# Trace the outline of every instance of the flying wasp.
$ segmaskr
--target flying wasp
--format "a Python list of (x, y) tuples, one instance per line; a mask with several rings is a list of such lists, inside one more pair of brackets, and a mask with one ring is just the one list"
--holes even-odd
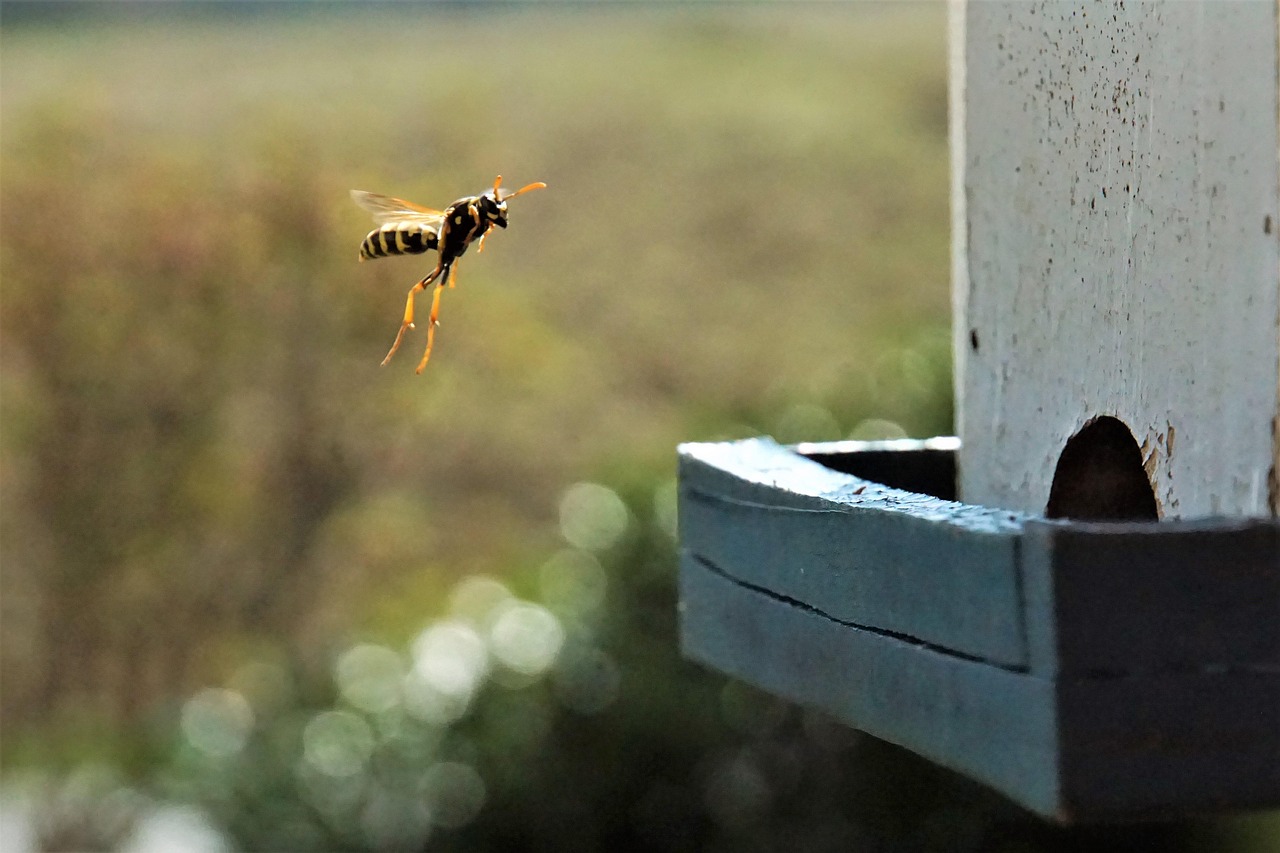
[(409, 290), (401, 326), (382, 366), (388, 364), (400, 346), (406, 331), (414, 328), (415, 295), (435, 283), (425, 352), (415, 372), (421, 374), (431, 355), (439, 313), (441, 291), (446, 286), (455, 287), (457, 274), (456, 263), (472, 242), (478, 240), (477, 251), (482, 253), (485, 238), (494, 227), (506, 228), (508, 223), (507, 201), (529, 191), (544, 188), (547, 184), (540, 182), (531, 183), (514, 192), (501, 192), (502, 176), (497, 176), (492, 188), (479, 195), (460, 198), (441, 211), (420, 206), (409, 201), (358, 190), (351, 190), (353, 200), (372, 215), (378, 226), (363, 239), (359, 253), (359, 261), (403, 254), (420, 254), (435, 249), (438, 253), (437, 267)]

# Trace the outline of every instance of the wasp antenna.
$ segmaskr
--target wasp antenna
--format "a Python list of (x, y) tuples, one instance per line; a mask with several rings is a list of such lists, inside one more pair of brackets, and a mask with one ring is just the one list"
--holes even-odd
[(500, 195), (499, 189), (502, 181), (502, 175), (497, 175), (493, 187), (493, 193), (495, 199), (499, 199)]
[(504, 201), (508, 199), (513, 198), (526, 192), (538, 189), (545, 188), (547, 185), (543, 182), (536, 182), (527, 185), (516, 191), (505, 196), (500, 199)]

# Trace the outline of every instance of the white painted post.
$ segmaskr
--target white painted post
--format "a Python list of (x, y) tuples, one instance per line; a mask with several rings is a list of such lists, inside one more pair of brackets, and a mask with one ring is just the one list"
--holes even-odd
[(961, 499), (968, 502), (1043, 514), (1059, 458), (1067, 441), (1092, 419), (1106, 415), (1122, 420), (1137, 441), (1161, 518), (1277, 515), (1276, 467), (1280, 462), (1280, 112), (1278, 2), (1195, 2), (952, 0), (953, 274)]

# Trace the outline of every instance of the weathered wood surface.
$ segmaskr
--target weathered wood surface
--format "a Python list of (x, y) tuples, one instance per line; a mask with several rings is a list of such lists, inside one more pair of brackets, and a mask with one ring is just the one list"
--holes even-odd
[(1020, 541), (1020, 566), (1026, 604), (1032, 670), (1040, 673), (1108, 677), (1203, 668), (1228, 670), (1269, 669), (1280, 671), (1280, 523), (1262, 519), (1225, 519), (1140, 524), (1068, 524), (1033, 520), (1026, 523)]
[(1277, 668), (1235, 669), (1204, 666), (1116, 677), (1065, 677), (1054, 679), (1054, 715), (1059, 746), (1055, 763), (1044, 771), (1056, 773), (1061, 800), (1055, 815), (1060, 819), (1085, 821), (1197, 815), (1216, 810), (1237, 810), (1280, 807), (1280, 672)]
[(1057, 778), (1044, 770), (1056, 764), (1051, 682), (946, 653), (908, 640), (844, 624), (826, 615), (729, 578), (687, 550), (682, 553), (680, 584), (682, 642), (688, 656), (796, 702), (819, 708), (874, 735), (905, 746), (934, 761), (967, 774), (1001, 791), (1018, 792), (1015, 799), (1038, 812), (1051, 813), (1058, 803)]
[[(833, 470), (850, 474), (903, 491), (923, 494), (949, 501), (957, 500), (955, 458), (961, 442), (955, 437), (937, 437), (923, 440), (840, 441), (798, 444), (794, 448), (796, 452)], [(856, 470), (845, 470), (845, 465), (853, 465)]]
[(1067, 440), (1092, 418), (1106, 414), (1124, 421), (1141, 447), (1161, 518), (1276, 515), (1277, 488), (1267, 477), (1280, 459), (1280, 430), (1272, 430), (1280, 409), (1280, 119), (1277, 65), (1277, 3), (1198, 0), (1177, 3), (988, 0), (952, 6), (953, 280), (961, 500), (1043, 514), (1057, 460)]
[(687, 655), (801, 703), (819, 706), (847, 722), (985, 782), (1032, 810), (1063, 820), (1093, 820), (1280, 804), (1280, 521), (1253, 519), (1101, 525), (1056, 521), (964, 505), (868, 482), (855, 473), (890, 470), (886, 454), (901, 454), (913, 480), (939, 482), (927, 464), (948, 468), (949, 460), (923, 443), (803, 445), (805, 456), (766, 440), (682, 446), (680, 492), (682, 640)]
[[(1025, 666), (1028, 660), (1014, 552), (1019, 516), (894, 489), (838, 473), (765, 439), (726, 444), (687, 445), (681, 449), (681, 531), (683, 547), (730, 577), (824, 612), (831, 618), (941, 646), (957, 653), (1011, 667)], [(901, 549), (900, 542), (912, 542), (911, 550)]]

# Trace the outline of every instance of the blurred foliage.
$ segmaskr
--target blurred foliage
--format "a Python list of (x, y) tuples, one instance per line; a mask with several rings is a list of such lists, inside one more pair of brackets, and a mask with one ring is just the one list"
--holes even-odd
[(1263, 819), (1063, 830), (1027, 815), (985, 789), (896, 748), (682, 660), (678, 650), (673, 484), (637, 477), (616, 484), (578, 483), (559, 502), (564, 546), (541, 562), (519, 567), (504, 581), (476, 574), (457, 582), (441, 612), (402, 650), (358, 638), (331, 653), (329, 669), (309, 671), (271, 660), (250, 661), (222, 687), (199, 692), (182, 708), (181, 738), (168, 766), (153, 778), (156, 793), (196, 804), (242, 849), (529, 851), (839, 851), (1017, 853), (1116, 849), (1136, 853), (1265, 850), (1274, 833)]
[[(403, 637), (455, 577), (501, 568), (553, 542), (555, 501), (565, 485), (605, 465), (669, 471), (677, 441), (764, 431), (785, 439), (840, 437), (872, 417), (920, 434), (949, 429), (941, 16), (933, 9), (879, 16), (868, 10), (756, 11), (513, 11), (489, 14), (420, 7), (241, 16), (145, 5), (5, 29), (0, 227), (3, 322), (4, 702), (8, 721), (77, 726), (98, 718), (131, 719), (234, 665), (257, 645), (281, 643), (301, 653), (355, 625)], [(369, 218), (346, 198), (353, 185), (438, 205), (487, 186), (498, 171), (513, 185), (541, 178), (552, 188), (513, 202), (512, 227), (461, 263), (460, 286), (446, 294), (436, 355), (424, 377), (412, 375), (420, 338), (384, 370), (377, 369), (423, 258), (354, 263)], [(467, 86), (441, 85), (446, 71), (481, 61), (486, 71)]]
[[(21, 790), (50, 849), (136, 847), (139, 831), (192, 833), (207, 819), (242, 849), (688, 849), (1041, 850), (1061, 842), (949, 773), (681, 661), (677, 652), (672, 469), (676, 442), (769, 433), (784, 441), (947, 433), (951, 420), (943, 8), (891, 5), (476, 10), (456, 5), (146, 4), (4, 8), (0, 62), (0, 417), (0, 670), (6, 779), (27, 768)], [(426, 375), (413, 376), (421, 337), (380, 371), (409, 286), (427, 271), (423, 258), (354, 263), (369, 219), (346, 198), (357, 187), (438, 206), (488, 186), (499, 171), (511, 186), (542, 179), (550, 188), (512, 203), (512, 227), (463, 260)]]
[[(576, 511), (567, 492), (563, 533), (590, 528), (595, 549), (568, 546), (503, 582), (479, 575), (460, 581), (446, 611), (424, 628), (405, 653), (362, 641), (335, 653), (332, 672), (285, 675), (253, 665), (231, 681), (246, 692), (211, 691), (189, 702), (183, 723), (192, 722), (192, 707), (209, 718), (185, 726), (187, 737), (166, 777), (173, 793), (204, 804), (241, 845), (266, 849), (414, 849), (428, 841), (439, 850), (597, 850), (636, 847), (655, 850), (774, 849), (781, 838), (807, 839), (804, 849), (847, 849), (878, 831), (842, 806), (886, 782), (875, 766), (846, 760), (861, 747), (875, 755), (875, 742), (734, 682), (709, 676), (678, 656), (668, 488), (655, 495), (638, 483), (625, 502), (607, 486), (579, 484), (593, 493)], [(918, 815), (932, 811), (939, 793), (922, 784), (911, 797)], [(904, 811), (883, 810), (880, 819), (918, 826)]]

